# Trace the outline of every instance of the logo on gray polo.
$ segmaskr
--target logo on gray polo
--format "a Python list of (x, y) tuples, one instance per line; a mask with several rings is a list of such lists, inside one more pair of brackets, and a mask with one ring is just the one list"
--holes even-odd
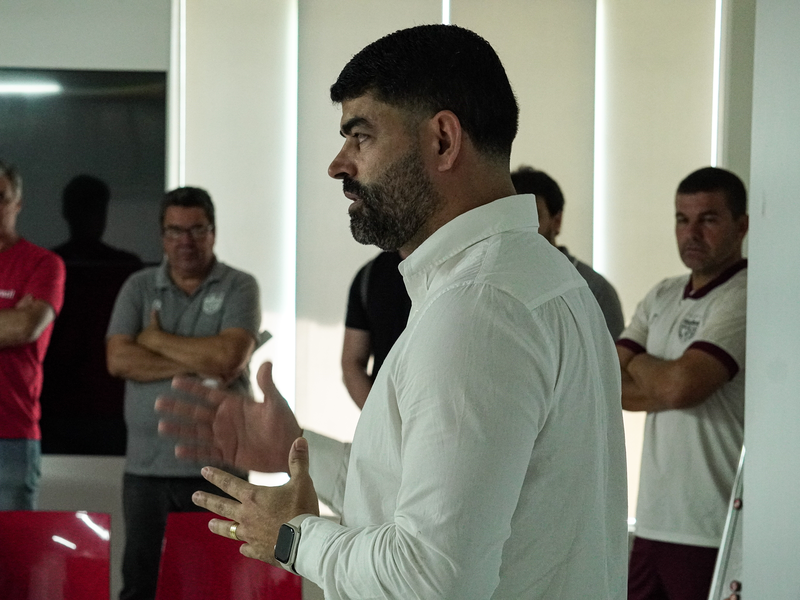
[(684, 342), (694, 337), (700, 324), (700, 320), (686, 317), (680, 324), (678, 334), (681, 342)]
[(222, 306), (224, 298), (224, 293), (212, 293), (205, 298), (203, 302), (203, 312), (206, 314), (211, 315), (219, 311)]
[(154, 299), (151, 305), (151, 310), (160, 311), (162, 307), (162, 303), (161, 299)]

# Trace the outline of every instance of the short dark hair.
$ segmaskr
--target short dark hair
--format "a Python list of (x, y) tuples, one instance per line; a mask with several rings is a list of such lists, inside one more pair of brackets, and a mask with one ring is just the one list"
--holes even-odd
[(17, 167), (0, 159), (0, 176), (4, 176), (10, 181), (15, 193), (17, 197), (21, 196), (22, 190), (22, 178)]
[(688, 175), (679, 185), (676, 194), (692, 194), (704, 192), (722, 192), (734, 219), (738, 219), (747, 212), (747, 194), (745, 186), (741, 179), (730, 171), (716, 167), (704, 167)]
[(488, 42), (472, 31), (453, 25), (422, 25), (392, 33), (370, 44), (354, 56), (343, 69), (330, 91), (331, 100), (338, 104), (370, 93), (379, 101), (419, 114), (431, 116), (442, 110), (450, 110), (455, 114), (477, 149), (485, 154), (508, 159), (518, 126), (518, 106), (505, 71), (499, 58)]
[(62, 213), (65, 219), (69, 222), (80, 219), (86, 211), (97, 213), (106, 210), (111, 196), (109, 187), (103, 180), (87, 174), (81, 174), (70, 180), (62, 192)]
[(530, 166), (522, 165), (518, 169), (511, 173), (511, 179), (517, 193), (535, 194), (538, 198), (543, 200), (551, 217), (554, 217), (563, 211), (564, 203), (564, 199), (563, 194), (557, 182), (546, 173)]
[(161, 204), (160, 222), (163, 228), (165, 215), (168, 208), (172, 206), (187, 207), (187, 208), (198, 207), (203, 209), (210, 224), (215, 227), (215, 209), (209, 194), (206, 190), (196, 187), (180, 187), (166, 193)]

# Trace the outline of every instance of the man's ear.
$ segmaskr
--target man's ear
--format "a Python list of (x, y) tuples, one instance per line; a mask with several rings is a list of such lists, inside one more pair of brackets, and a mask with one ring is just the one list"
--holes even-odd
[(554, 235), (556, 236), (560, 234), (560, 230), (562, 226), (563, 210), (556, 215), (557, 216), (552, 217), (552, 226), (554, 230)]
[(746, 235), (749, 229), (749, 215), (745, 214), (740, 216), (738, 225), (742, 238)]
[(444, 110), (434, 115), (428, 122), (431, 143), (437, 170), (443, 172), (451, 170), (462, 150), (463, 132), (459, 119), (452, 111)]

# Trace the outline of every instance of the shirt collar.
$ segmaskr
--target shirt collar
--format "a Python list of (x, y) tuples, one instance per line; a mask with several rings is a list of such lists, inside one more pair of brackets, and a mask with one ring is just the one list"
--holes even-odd
[[(166, 255), (160, 264), (156, 273), (155, 282), (156, 288), (161, 289), (166, 289), (175, 285), (169, 274), (169, 267)], [(220, 281), (224, 270), (223, 264), (213, 257), (213, 265), (210, 272), (201, 285), (199, 289), (211, 282)]]
[(531, 194), (523, 194), (498, 199), (468, 211), (451, 220), (437, 230), (406, 258), (399, 266), (400, 271), (406, 281), (435, 268), (467, 248), (491, 236), (507, 231), (531, 228), (538, 231), (538, 220), (535, 196)]
[(740, 271), (748, 267), (748, 260), (743, 258), (724, 271), (714, 279), (697, 290), (692, 291), (691, 280), (691, 274), (684, 290), (683, 299), (698, 299), (703, 297), (713, 290), (729, 280)]

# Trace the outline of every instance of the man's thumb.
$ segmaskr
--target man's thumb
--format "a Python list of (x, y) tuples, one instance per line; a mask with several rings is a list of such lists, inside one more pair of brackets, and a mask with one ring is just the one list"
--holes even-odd
[(299, 437), (293, 443), (289, 455), (289, 472), (291, 479), (299, 475), (307, 475), (309, 466), (309, 455), (308, 442), (304, 437)]

